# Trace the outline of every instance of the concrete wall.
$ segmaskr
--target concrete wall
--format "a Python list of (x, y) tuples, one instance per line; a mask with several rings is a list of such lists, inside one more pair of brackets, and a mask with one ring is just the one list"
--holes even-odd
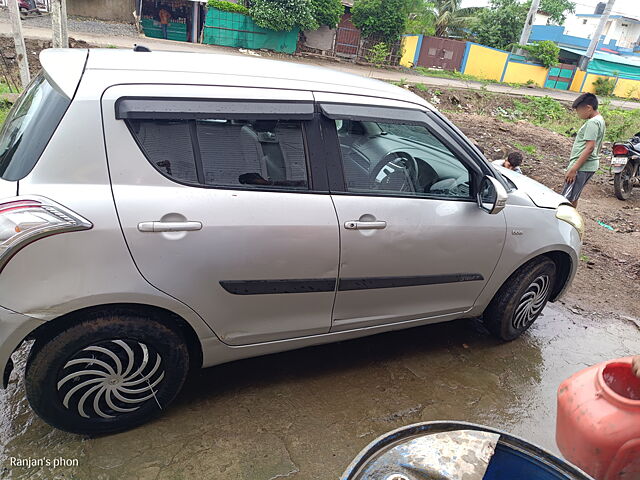
[(332, 49), (335, 37), (336, 30), (332, 29), (327, 26), (322, 26), (316, 30), (308, 30), (303, 32), (305, 37), (305, 45), (309, 47), (324, 51), (328, 51)]
[(541, 65), (535, 65), (509, 61), (504, 74), (503, 81), (509, 83), (519, 83), (524, 84), (531, 80), (538, 86), (543, 87), (545, 83), (549, 70)]
[(581, 70), (577, 70), (575, 74), (572, 82), (569, 88), (571, 90), (576, 92), (580, 92), (582, 87), (586, 72)]
[(631, 79), (619, 78), (617, 82), (616, 87), (613, 94), (619, 97), (640, 99), (640, 81)]
[(135, 9), (135, 4), (134, 0), (67, 0), (67, 11), (69, 15), (74, 15), (95, 18), (103, 20), (116, 21), (129, 23), (133, 23), (134, 19), (132, 13)]
[(402, 40), (402, 45), (403, 53), (400, 61), (400, 65), (407, 67), (411, 67), (417, 64), (417, 58), (419, 54), (418, 50), (419, 42), (421, 35), (405, 35)]
[(486, 79), (500, 81), (509, 55), (507, 52), (480, 45), (479, 44), (469, 43), (467, 52), (466, 61), (463, 61), (464, 68), (463, 73)]

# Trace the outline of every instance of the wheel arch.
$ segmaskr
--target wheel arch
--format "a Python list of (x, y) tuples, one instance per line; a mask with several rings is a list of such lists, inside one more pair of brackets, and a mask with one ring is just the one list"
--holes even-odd
[(556, 265), (557, 273), (555, 284), (551, 295), (549, 301), (553, 302), (557, 301), (566, 290), (570, 284), (570, 280), (572, 277), (572, 273), (575, 268), (572, 258), (568, 253), (558, 250), (554, 250), (533, 258), (538, 258), (541, 256), (545, 256), (553, 260)]
[(78, 309), (67, 313), (43, 323), (28, 335), (24, 340), (42, 341), (55, 335), (72, 325), (80, 318), (95, 317), (103, 315), (125, 314), (136, 316), (144, 316), (162, 324), (180, 333), (185, 340), (189, 353), (190, 371), (201, 368), (203, 360), (203, 351), (201, 342), (194, 328), (181, 316), (165, 308), (146, 304), (126, 303), (113, 303), (92, 306)]

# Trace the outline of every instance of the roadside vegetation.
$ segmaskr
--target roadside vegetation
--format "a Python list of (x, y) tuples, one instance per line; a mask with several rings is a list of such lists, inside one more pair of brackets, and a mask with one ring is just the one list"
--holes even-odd
[(0, 127), (2, 126), (8, 114), (10, 108), (10, 104), (5, 100), (0, 100)]
[[(11, 103), (4, 98), (0, 98), (0, 127), (2, 126), (11, 107)], [(8, 85), (0, 81), (0, 95), (13, 92)]]
[[(549, 97), (526, 96), (522, 97), (492, 92), (483, 89), (479, 90), (449, 89), (441, 87), (430, 87), (423, 84), (417, 84), (409, 88), (432, 103), (445, 113), (468, 113), (494, 117), (505, 122), (513, 122), (526, 121), (560, 134), (566, 137), (574, 137), (583, 122), (575, 114), (568, 103), (564, 103)], [(605, 140), (611, 142), (627, 139), (640, 130), (640, 109), (625, 110), (612, 106), (609, 99), (604, 99), (599, 109), (607, 124), (607, 130)], [(526, 152), (528, 148), (520, 148)]]

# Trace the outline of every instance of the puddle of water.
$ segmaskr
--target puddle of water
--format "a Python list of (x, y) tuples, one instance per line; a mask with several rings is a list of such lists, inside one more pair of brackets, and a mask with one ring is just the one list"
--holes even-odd
[[(204, 370), (191, 377), (175, 404), (158, 420), (132, 431), (105, 437), (89, 439), (51, 429), (34, 415), (25, 400), (23, 383), (14, 376), (8, 390), (0, 392), (0, 477), (14, 479), (38, 478), (159, 479), (222, 478), (267, 479), (280, 477), (325, 479), (337, 477), (354, 457), (373, 438), (399, 426), (429, 420), (465, 420), (503, 429), (554, 451), (556, 389), (562, 380), (587, 366), (608, 359), (640, 353), (640, 334), (633, 324), (613, 319), (594, 319), (576, 316), (560, 306), (552, 305), (525, 336), (506, 345), (491, 339), (475, 321), (463, 321), (437, 325), (248, 360)], [(16, 466), (16, 460), (33, 459), (77, 461), (74, 466)], [(18, 369), (25, 363), (22, 353)]]

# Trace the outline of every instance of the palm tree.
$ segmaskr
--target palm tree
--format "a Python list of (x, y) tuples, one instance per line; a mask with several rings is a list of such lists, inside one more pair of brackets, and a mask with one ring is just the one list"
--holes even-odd
[[(424, 25), (432, 25), (433, 34), (440, 37), (459, 36), (464, 36), (465, 31), (473, 22), (479, 7), (472, 7), (460, 8), (461, 0), (412, 0), (410, 8), (410, 18), (409, 23), (410, 27), (417, 25), (423, 26), (422, 30), (425, 30)], [(419, 32), (407, 32), (410, 33), (429, 33), (424, 31)]]

